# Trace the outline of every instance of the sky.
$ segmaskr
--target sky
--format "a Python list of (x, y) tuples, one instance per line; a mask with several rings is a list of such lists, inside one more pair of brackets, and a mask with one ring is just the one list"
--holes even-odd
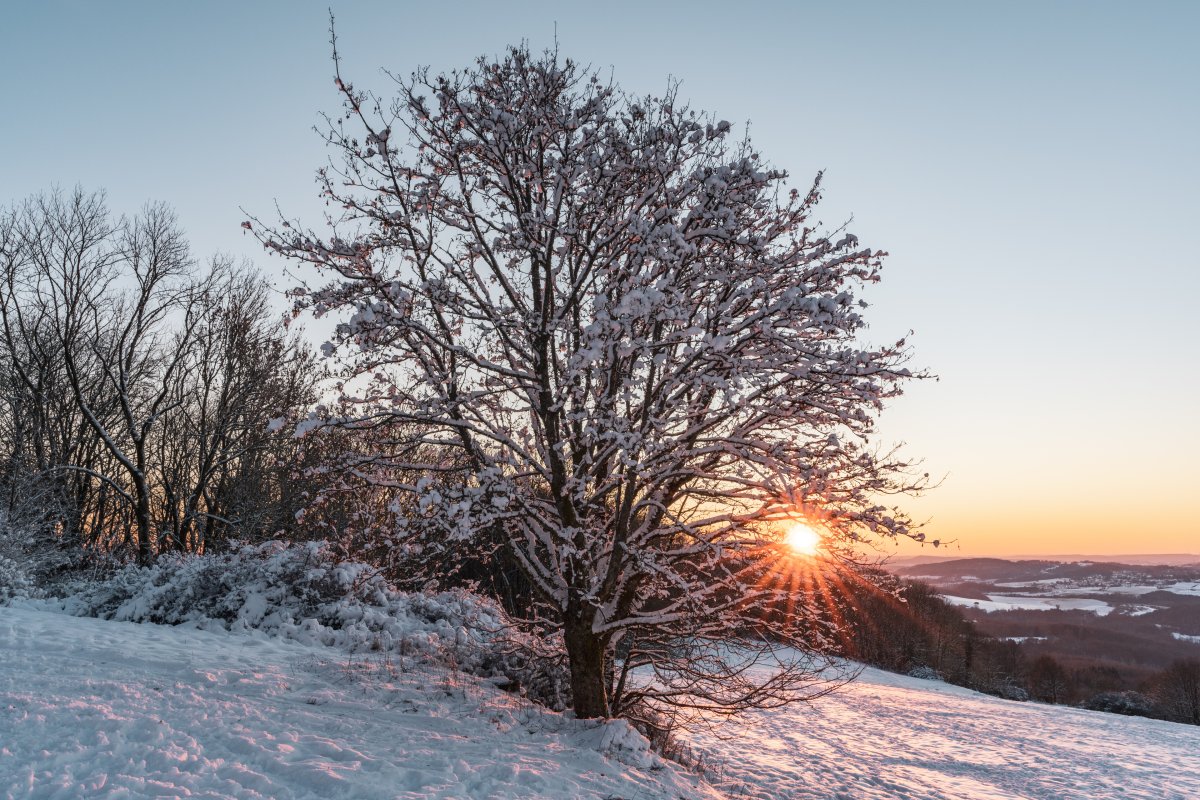
[[(866, 246), (889, 251), (882, 284), (867, 291), (869, 338), (884, 343), (913, 331), (914, 363), (939, 377), (916, 384), (881, 417), (880, 441), (903, 443), (941, 485), (904, 506), (945, 549), (901, 549), (933, 555), (1097, 554), (1200, 552), (1200, 318), (1194, 307), (1200, 294), (1200, 47), (1200, 2), (1019, 2), (1001, 3), (844, 2), (642, 3), (333, 3), (344, 74), (359, 87), (388, 92), (382, 67), (404, 75), (420, 65), (449, 70), (522, 41), (592, 64), (635, 93), (661, 92), (673, 78), (691, 105), (744, 126), (769, 162), (789, 170), (800, 189), (825, 170), (824, 222), (849, 225)], [(339, 107), (329, 58), (327, 2), (49, 2), (7, 4), (0, 27), (0, 206), (56, 186), (106, 190), (115, 212), (135, 212), (147, 201), (165, 201), (177, 211), (198, 255), (221, 252), (252, 259), (286, 287), (289, 279), (238, 226), (247, 214), (320, 219), (314, 174), (328, 155), (313, 126)]]

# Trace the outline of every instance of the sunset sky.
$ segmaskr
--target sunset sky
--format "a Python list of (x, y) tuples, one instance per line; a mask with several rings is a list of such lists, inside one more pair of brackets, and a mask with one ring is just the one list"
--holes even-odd
[[(362, 88), (388, 89), (379, 67), (406, 74), (419, 64), (450, 69), (524, 39), (537, 50), (558, 42), (562, 54), (606, 70), (628, 91), (661, 92), (673, 76), (692, 105), (750, 128), (757, 147), (803, 189), (817, 170), (826, 170), (825, 222), (846, 221), (865, 244), (891, 252), (882, 285), (869, 291), (871, 335), (884, 342), (914, 330), (915, 362), (941, 378), (918, 385), (884, 415), (882, 440), (903, 440), (943, 485), (906, 508), (927, 522), (928, 537), (956, 541), (944, 555), (1200, 552), (1200, 313), (1200, 47), (1200, 2), (835, 3), (641, 3), (334, 3), (345, 74)], [(312, 126), (338, 107), (328, 54), (326, 2), (9, 3), (0, 24), (0, 205), (56, 185), (107, 189), (114, 210), (135, 211), (148, 199), (175, 207), (200, 256), (217, 250), (254, 259), (267, 270), (280, 270), (239, 227), (243, 211), (270, 217), (276, 202), (289, 214), (314, 221), (321, 213), (312, 176), (327, 154)]]

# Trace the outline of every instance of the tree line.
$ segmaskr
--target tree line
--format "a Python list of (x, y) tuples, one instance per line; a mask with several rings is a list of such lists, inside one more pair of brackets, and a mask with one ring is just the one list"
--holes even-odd
[(962, 610), (945, 601), (930, 584), (882, 575), (875, 582), (843, 581), (838, 602), (829, 605), (843, 613), (845, 635), (841, 648), (846, 656), (887, 670), (929, 678), (935, 678), (1013, 700), (1029, 700), (1200, 725), (1200, 660), (1183, 658), (1144, 676), (1135, 687), (1127, 686), (1111, 668), (1084, 663), (1068, 665), (1048, 653), (1031, 655), (1022, 641), (985, 634)]
[(314, 402), (317, 372), (310, 348), (280, 326), (266, 282), (253, 268), (220, 256), (198, 263), (173, 213), (163, 205), (148, 205), (137, 216), (117, 217), (108, 208), (103, 194), (78, 190), (36, 196), (5, 210), (0, 218), (0, 506), (8, 527), (28, 531), (25, 545), (46, 557), (92, 552), (125, 554), (144, 564), (166, 551), (202, 552), (233, 537), (264, 537), (292, 531), (301, 499), (292, 480), (298, 450), (286, 422), (305, 412)]

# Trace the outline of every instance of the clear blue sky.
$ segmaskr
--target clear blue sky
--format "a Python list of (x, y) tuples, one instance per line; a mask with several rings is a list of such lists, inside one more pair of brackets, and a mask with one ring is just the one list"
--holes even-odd
[[(826, 222), (855, 218), (852, 228), (866, 244), (892, 252), (882, 287), (870, 291), (872, 334), (882, 340), (914, 330), (918, 360), (942, 378), (914, 389), (884, 417), (885, 437), (905, 440), (946, 483), (910, 508), (930, 520), (929, 535), (959, 540), (957, 553), (1200, 551), (1200, 527), (1193, 497), (1200, 495), (1200, 315), (1200, 199), (1200, 2), (832, 3), (633, 3), (334, 3), (346, 72), (358, 85), (387, 89), (379, 67), (404, 73), (421, 64), (450, 69), (523, 39), (539, 49), (558, 39), (562, 53), (607, 70), (628, 90), (659, 92), (673, 75), (692, 104), (735, 122), (750, 121), (753, 139), (767, 157), (804, 185), (817, 169), (826, 169)], [(239, 229), (243, 209), (269, 217), (274, 204), (308, 220), (320, 213), (312, 173), (327, 157), (312, 127), (337, 105), (328, 56), (326, 3), (12, 2), (0, 23), (0, 204), (57, 185), (107, 189), (114, 209), (132, 212), (149, 199), (175, 206), (199, 253), (232, 252), (278, 270)]]

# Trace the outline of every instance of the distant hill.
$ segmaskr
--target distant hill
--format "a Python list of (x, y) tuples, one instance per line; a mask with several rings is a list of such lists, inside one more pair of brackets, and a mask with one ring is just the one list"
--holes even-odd
[(1195, 555), (1103, 557), (1065, 556), (1063, 561), (1045, 557), (1026, 559), (982, 558), (932, 559), (889, 565), (895, 574), (929, 584), (948, 602), (959, 607), (983, 634), (1019, 644), (1028, 665), (1039, 656), (1052, 656), (1070, 672), (1078, 701), (1102, 691), (1139, 690), (1154, 671), (1164, 669), (1173, 661), (1200, 657), (1200, 566)]
[(1020, 582), (1041, 582), (1091, 579), (1092, 583), (1118, 576), (1132, 578), (1134, 573), (1141, 580), (1155, 581), (1168, 580), (1193, 580), (1199, 567), (1184, 565), (1140, 565), (1124, 562), (1087, 560), (1063, 561), (1046, 559), (1012, 560), (996, 558), (962, 558), (947, 561), (929, 562), (908, 566), (892, 566), (892, 571), (899, 575), (928, 578), (937, 581)]
[(917, 556), (906, 556), (889, 558), (884, 566), (892, 572), (899, 568), (931, 563), (937, 563), (961, 559), (963, 556), (932, 556), (921, 555)]
[(1174, 554), (1138, 554), (1104, 555), (1070, 554), (1008, 556), (1008, 558), (1019, 560), (1028, 559), (1039, 559), (1066, 562), (1090, 561), (1100, 563), (1116, 563), (1141, 566), (1191, 566), (1200, 567), (1200, 554), (1190, 553), (1178, 553)]
[(1102, 555), (1073, 554), (991, 556), (932, 556), (928, 555), (902, 556), (889, 559), (886, 566), (893, 571), (914, 566), (952, 561), (978, 560), (1031, 561), (1058, 562), (1068, 563), (1079, 562), (1106, 563), (1139, 566), (1190, 566), (1200, 568), (1200, 554), (1190, 553), (1178, 553), (1174, 554), (1148, 554)]

